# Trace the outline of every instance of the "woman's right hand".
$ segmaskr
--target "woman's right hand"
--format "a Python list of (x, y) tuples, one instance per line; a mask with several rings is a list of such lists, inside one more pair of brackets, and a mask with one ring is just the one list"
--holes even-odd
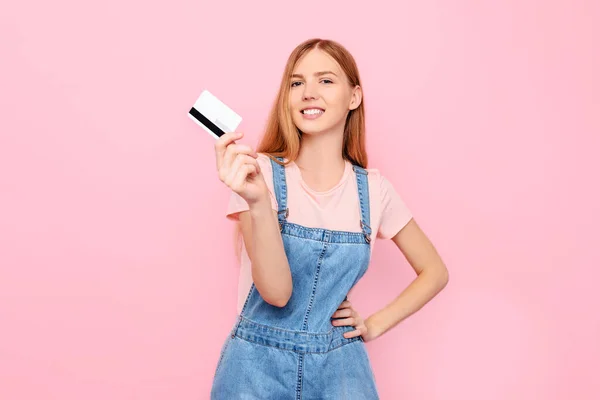
[(215, 146), (217, 168), (220, 180), (224, 183), (232, 190), (243, 198), (251, 206), (259, 202), (269, 200), (268, 188), (262, 175), (257, 160), (258, 155), (251, 147), (235, 143), (235, 140), (239, 140), (243, 137), (243, 133), (231, 132), (223, 135), (216, 141)]

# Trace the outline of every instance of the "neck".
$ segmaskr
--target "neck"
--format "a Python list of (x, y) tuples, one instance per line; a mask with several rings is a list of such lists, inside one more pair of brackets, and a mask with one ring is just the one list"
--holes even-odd
[(324, 133), (320, 133), (315, 135), (303, 135), (298, 156), (296, 160), (296, 164), (303, 169), (316, 171), (326, 167), (339, 166), (344, 164), (342, 153), (343, 139), (343, 134)]
[(345, 169), (345, 161), (342, 156), (343, 140), (343, 131), (341, 132), (319, 133), (315, 135), (303, 135), (298, 158), (294, 161), (301, 171), (304, 179), (309, 186), (316, 190), (324, 190), (335, 185), (341, 178)]

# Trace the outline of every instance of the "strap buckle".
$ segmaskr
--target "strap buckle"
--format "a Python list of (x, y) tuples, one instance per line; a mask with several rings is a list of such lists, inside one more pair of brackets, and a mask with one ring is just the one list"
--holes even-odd
[(371, 233), (372, 231), (370, 226), (366, 224), (361, 220), (360, 223), (361, 228), (365, 237), (365, 240), (368, 242), (366, 243), (371, 243)]
[[(278, 219), (280, 230), (282, 230), (283, 224), (286, 220), (289, 215), (289, 208), (284, 209), (286, 210), (280, 210), (276, 213), (278, 214)], [(283, 218), (280, 218), (279, 216), (282, 214), (284, 214)]]

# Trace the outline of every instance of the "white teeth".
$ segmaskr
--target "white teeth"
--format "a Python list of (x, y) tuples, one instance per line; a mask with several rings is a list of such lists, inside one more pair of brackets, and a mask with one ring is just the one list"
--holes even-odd
[(321, 114), (323, 113), (323, 111), (318, 109), (306, 109), (308, 110), (304, 110), (303, 113), (306, 114), (312, 115)]

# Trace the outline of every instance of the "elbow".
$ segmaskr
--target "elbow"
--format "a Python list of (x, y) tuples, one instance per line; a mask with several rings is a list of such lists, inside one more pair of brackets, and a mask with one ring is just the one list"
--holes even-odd
[(288, 303), (291, 297), (292, 291), (292, 285), (290, 281), (289, 284), (284, 285), (285, 287), (280, 290), (260, 290), (257, 286), (257, 290), (258, 290), (263, 300), (269, 304), (275, 307), (281, 308), (285, 307)]
[(436, 293), (442, 291), (447, 285), (449, 281), (449, 274), (448, 270), (442, 262), (441, 264), (424, 269), (421, 273), (426, 273), (424, 274), (431, 283), (434, 288)]
[(441, 274), (440, 281), (441, 287), (442, 289), (446, 287), (449, 281), (449, 274), (448, 269), (444, 266), (443, 270)]
[(274, 307), (282, 308), (286, 306), (290, 300), (292, 296), (292, 287), (291, 282), (288, 288), (287, 284), (285, 288), (277, 293), (273, 293), (272, 295), (267, 298), (263, 298), (265, 301)]
[(291, 295), (279, 294), (281, 295), (275, 295), (267, 297), (263, 296), (263, 300), (269, 304), (275, 307), (281, 308), (285, 307), (288, 303), (291, 297)]
[(283, 277), (279, 276), (270, 276), (269, 279), (265, 279), (258, 274), (255, 274), (255, 269), (252, 276), (255, 286), (263, 300), (274, 307), (282, 308), (286, 306), (291, 298), (293, 285), (291, 273), (288, 266), (286, 273), (284, 273)]
[(291, 296), (289, 297), (283, 297), (272, 299), (271, 301), (267, 301), (269, 304), (275, 307), (282, 308), (286, 306)]
[(289, 287), (284, 290), (280, 293), (279, 293), (275, 296), (273, 296), (268, 300), (265, 299), (268, 303), (275, 307), (281, 308), (285, 307), (288, 303), (291, 297), (291, 286), (292, 288), (291, 282), (289, 286)]

